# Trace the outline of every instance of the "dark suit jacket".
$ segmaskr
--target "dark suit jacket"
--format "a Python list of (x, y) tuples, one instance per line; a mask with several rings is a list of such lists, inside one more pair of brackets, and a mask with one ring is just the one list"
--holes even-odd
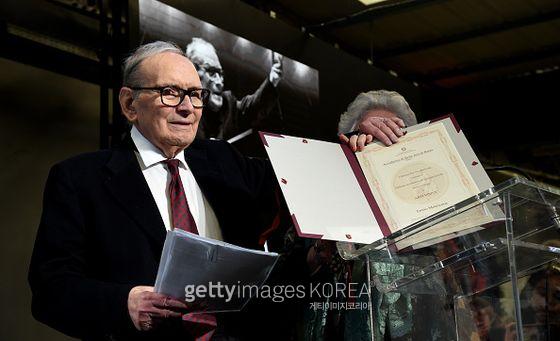
[[(135, 286), (154, 284), (166, 231), (161, 217), (129, 142), (125, 147), (81, 155), (59, 163), (51, 169), (44, 192), (43, 211), (30, 266), (29, 281), (32, 291), (32, 312), (36, 319), (68, 335), (86, 339), (134, 339), (142, 337), (135, 330), (128, 315), (127, 300), (130, 289)], [(275, 182), (270, 164), (262, 160), (244, 158), (226, 142), (196, 140), (185, 151), (186, 159), (200, 187), (216, 214), (226, 241), (247, 247), (256, 248), (260, 232), (269, 227), (276, 210), (276, 200), (274, 194)], [(185, 336), (177, 337), (184, 329), (170, 326), (152, 334), (143, 332), (143, 337), (189, 340)]]

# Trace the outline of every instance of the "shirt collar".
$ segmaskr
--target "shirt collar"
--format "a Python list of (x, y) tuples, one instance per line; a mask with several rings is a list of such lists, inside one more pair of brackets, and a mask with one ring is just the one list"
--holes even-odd
[[(142, 133), (134, 125), (131, 130), (131, 137), (136, 147), (138, 152), (139, 158), (144, 168), (148, 168), (165, 160), (167, 160), (167, 158), (158, 148), (142, 135)], [(186, 162), (185, 158), (184, 151), (180, 151), (175, 157), (175, 159), (179, 160), (182, 167), (186, 169)]]

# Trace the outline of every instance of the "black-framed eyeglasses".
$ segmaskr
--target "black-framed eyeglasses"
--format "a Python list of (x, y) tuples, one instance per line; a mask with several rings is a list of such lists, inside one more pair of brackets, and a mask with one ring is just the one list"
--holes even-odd
[(176, 107), (181, 104), (186, 96), (188, 96), (193, 107), (196, 108), (203, 108), (206, 103), (207, 103), (210, 93), (209, 89), (199, 88), (195, 88), (183, 89), (172, 86), (167, 86), (165, 87), (130, 87), (130, 89), (137, 91), (154, 91), (159, 92), (162, 104), (171, 107)]

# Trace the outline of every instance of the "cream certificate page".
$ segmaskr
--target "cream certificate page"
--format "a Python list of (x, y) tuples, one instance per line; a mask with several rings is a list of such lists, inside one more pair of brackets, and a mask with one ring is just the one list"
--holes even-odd
[(386, 220), (390, 230), (394, 232), (454, 204), (479, 193), (479, 189), (467, 169), (447, 131), (443, 123), (439, 122), (409, 133), (399, 139), (398, 143), (388, 147), (378, 143), (369, 145), (361, 152), (355, 153), (374, 196)]

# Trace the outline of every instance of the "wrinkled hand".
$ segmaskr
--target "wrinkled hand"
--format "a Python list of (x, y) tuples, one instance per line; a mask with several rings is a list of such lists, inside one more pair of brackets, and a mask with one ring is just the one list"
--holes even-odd
[(136, 329), (144, 331), (150, 330), (157, 326), (159, 322), (166, 318), (180, 318), (183, 312), (187, 311), (188, 307), (185, 303), (162, 294), (155, 293), (153, 287), (149, 286), (136, 286), (129, 291), (128, 302), (128, 310), (132, 321)]
[(279, 54), (275, 53), (274, 52), (273, 61), (274, 61), (269, 74), (269, 79), (275, 88), (276, 87), (280, 81), (282, 77), (283, 68), (282, 64), (283, 56)]
[(405, 128), (406, 126), (403, 120), (397, 117), (390, 117), (390, 118), (374, 116), (366, 116), (358, 123), (358, 129), (360, 133), (372, 135), (372, 136), (380, 141), (387, 146), (391, 145), (398, 142), (398, 138), (404, 135), (402, 128)]
[(339, 134), (339, 138), (342, 143), (346, 144), (350, 147), (352, 151), (356, 152), (357, 151), (362, 151), (364, 147), (368, 144), (372, 142), (374, 137), (370, 134), (365, 134), (353, 135), (349, 138), (343, 134)]
[(389, 146), (398, 142), (398, 138), (406, 134), (401, 128), (407, 127), (402, 119), (395, 117), (385, 118), (387, 117), (371, 116), (366, 116), (358, 123), (358, 129), (361, 134), (352, 136), (349, 138), (342, 134), (338, 136), (341, 142), (347, 144), (354, 151), (361, 151), (364, 147), (375, 139), (380, 140), (384, 145)]

